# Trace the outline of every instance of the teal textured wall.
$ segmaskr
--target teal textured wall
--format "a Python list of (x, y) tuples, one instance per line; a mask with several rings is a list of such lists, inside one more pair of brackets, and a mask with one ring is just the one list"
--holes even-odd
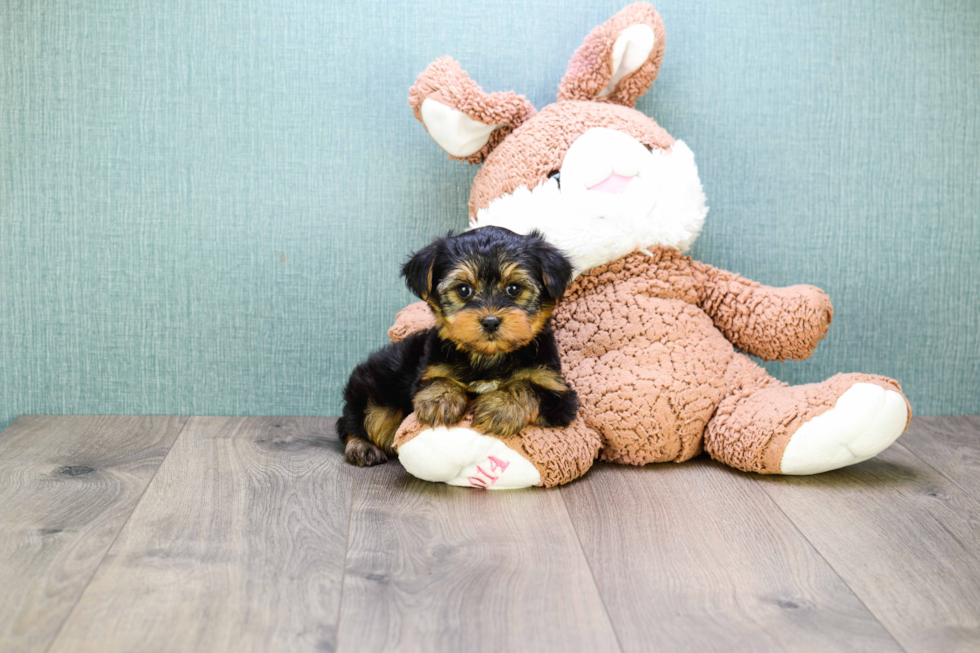
[[(552, 101), (566, 62), (585, 34), (620, 8), (623, 0), (507, 2), (250, 0), (7, 0), (0, 16), (0, 428), (22, 413), (336, 414), (344, 376), (360, 357), (381, 344), (394, 313), (411, 299), (397, 279), (398, 262), (433, 235), (464, 226), (468, 186), (476, 169), (446, 160), (406, 108), (407, 87), (431, 59), (452, 53), (487, 90), (516, 89), (539, 106)], [(980, 413), (980, 6), (961, 0), (830, 1), (796, 0), (665, 0), (656, 5), (666, 21), (669, 42), (659, 81), (638, 107), (693, 147), (712, 211), (694, 256), (768, 284), (814, 283), (829, 291), (837, 309), (832, 331), (809, 362), (768, 365), (773, 374), (793, 383), (815, 381), (839, 371), (872, 371), (900, 379), (917, 413)]]

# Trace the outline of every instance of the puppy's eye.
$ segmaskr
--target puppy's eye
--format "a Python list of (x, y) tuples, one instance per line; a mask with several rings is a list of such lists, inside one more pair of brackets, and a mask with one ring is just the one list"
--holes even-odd
[(548, 174), (548, 179), (553, 179), (557, 182), (559, 189), (561, 185), (560, 178), (560, 170), (554, 170)]
[(473, 289), (470, 285), (466, 284), (461, 284), (455, 288), (458, 295), (463, 299), (467, 299), (471, 297), (473, 293)]
[(513, 297), (517, 297), (521, 293), (523, 288), (518, 284), (513, 283), (506, 286), (505, 291), (508, 296)]

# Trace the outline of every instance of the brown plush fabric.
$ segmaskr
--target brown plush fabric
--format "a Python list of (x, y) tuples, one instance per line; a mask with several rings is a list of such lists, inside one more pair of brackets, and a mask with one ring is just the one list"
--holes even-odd
[[(585, 273), (573, 282), (553, 316), (566, 380), (579, 394), (581, 405), (578, 420), (602, 438), (601, 459), (638, 466), (652, 462), (685, 461), (706, 449), (716, 458), (741, 469), (777, 474), (783, 449), (797, 426), (831, 406), (855, 382), (894, 383), (886, 379), (864, 375), (843, 375), (814, 386), (786, 387), (735, 350), (731, 341), (755, 353), (806, 359), (828, 328), (832, 311), (824, 293), (807, 285), (772, 289), (695, 261), (673, 249), (656, 246), (649, 255), (638, 252)], [(588, 447), (588, 438), (572, 427), (564, 430), (530, 429), (522, 434), (524, 450), (544, 451), (555, 442), (579, 450)], [(432, 324), (431, 311), (421, 302), (400, 312), (390, 332), (399, 338)], [(579, 458), (569, 464), (580, 466)]]
[[(834, 311), (825, 293), (809, 285), (773, 289), (693, 260), (668, 247), (651, 247), (651, 253), (636, 252), (585, 272), (572, 283), (553, 316), (565, 377), (581, 398), (579, 418), (566, 429), (530, 428), (504, 442), (533, 462), (541, 473), (543, 486), (564, 483), (586, 472), (598, 450), (602, 459), (627, 464), (686, 460), (705, 450), (717, 459), (743, 470), (777, 474), (788, 440), (803, 423), (829, 409), (855, 383), (872, 383), (901, 392), (896, 382), (880, 377), (859, 374), (839, 375), (817, 385), (790, 387), (774, 379), (735, 348), (768, 360), (807, 359), (830, 326)], [(670, 151), (676, 141), (653, 120), (631, 108), (656, 77), (664, 53), (665, 35), (662, 19), (650, 5), (641, 2), (629, 6), (591, 33), (574, 55), (559, 88), (559, 101), (535, 113), (523, 97), (509, 93), (486, 95), (451, 58), (436, 60), (419, 78), (409, 97), (417, 118), (424, 97), (432, 97), (486, 124), (501, 124), (483, 150), (465, 159), (472, 162), (486, 161), (473, 181), (469, 204), (470, 222), (495, 200), (523, 187), (533, 189), (560, 168), (570, 146), (590, 128), (609, 128), (628, 134), (651, 150)], [(608, 97), (598, 98), (612, 77), (612, 48), (624, 28), (641, 23), (651, 26), (656, 40), (647, 61), (634, 73), (623, 78)], [(389, 333), (393, 341), (435, 323), (427, 305), (420, 303), (401, 311)], [(412, 416), (395, 437), (402, 444), (420, 431)]]
[(709, 317), (695, 305), (699, 295), (689, 259), (674, 250), (656, 247), (653, 258), (639, 252), (587, 272), (573, 283), (553, 317), (567, 381), (579, 394), (581, 405), (579, 417), (603, 436), (602, 460), (629, 464), (686, 460), (701, 452), (703, 430), (724, 393), (724, 375), (733, 352), (731, 344), (720, 335)]
[(779, 474), (782, 457), (790, 438), (804, 423), (834, 407), (837, 400), (856, 383), (869, 383), (901, 393), (899, 383), (885, 377), (865, 374), (839, 374), (823, 382), (798, 386), (789, 386), (774, 379), (745, 355), (736, 354), (726, 376), (729, 394), (720, 404), (705, 433), (705, 449), (714, 458), (737, 469), (767, 474)]
[(475, 177), (469, 203), (469, 211), (471, 222), (476, 216), (477, 211), (488, 206), (493, 200), (522, 186), (533, 188), (546, 179), (551, 172), (559, 169), (568, 149), (578, 137), (591, 128), (602, 127), (619, 130), (633, 137), (650, 149), (669, 150), (676, 141), (652, 119), (634, 110), (614, 104), (569, 101), (549, 105), (517, 129), (491, 152)]
[(810, 357), (818, 342), (824, 337), (832, 321), (833, 310), (829, 297), (821, 290), (813, 286), (799, 285), (786, 288), (770, 288), (748, 280), (736, 274), (691, 261), (699, 279), (700, 295), (698, 303), (712, 318), (719, 330), (738, 348), (766, 360), (803, 360)]
[[(602, 25), (595, 28), (576, 51), (559, 86), (558, 101), (595, 100), (633, 107), (638, 99), (650, 88), (656, 78), (665, 50), (666, 35), (663, 22), (659, 14), (647, 3), (639, 2), (626, 7)], [(615, 42), (625, 28), (638, 24), (647, 24), (652, 28), (655, 38), (654, 47), (648, 59), (638, 70), (620, 80), (613, 92), (602, 98), (597, 97), (606, 87), (612, 77), (612, 55)]]
[[(603, 127), (626, 132), (651, 149), (670, 150), (675, 140), (652, 119), (630, 108), (654, 81), (664, 52), (665, 34), (662, 20), (652, 6), (641, 2), (627, 7), (590, 35), (572, 58), (559, 94), (560, 101), (536, 112), (526, 98), (511, 91), (487, 94), (450, 56), (436, 59), (419, 76), (409, 93), (409, 104), (420, 123), (422, 102), (428, 97), (461, 111), (473, 119), (488, 125), (505, 125), (493, 131), (486, 146), (469, 157), (449, 157), (473, 164), (484, 162), (474, 181), (469, 203), (470, 221), (493, 200), (511, 192), (520, 186), (535, 187), (560, 167), (568, 148), (582, 133), (594, 127)], [(640, 21), (654, 28), (656, 41), (651, 57), (639, 70), (622, 80), (614, 93), (598, 102), (589, 101), (605, 87), (611, 75), (611, 65), (608, 61), (616, 38), (623, 29)]]
[(477, 152), (467, 157), (450, 156), (450, 158), (466, 161), (471, 164), (481, 163), (494, 148), (515, 128), (535, 114), (535, 109), (526, 98), (511, 91), (487, 93), (463, 71), (459, 63), (447, 56), (435, 60), (420, 74), (409, 92), (409, 104), (418, 120), (422, 123), (421, 106), (425, 98), (430, 98), (465, 114), (472, 119), (487, 125), (503, 125), (491, 133), (488, 143)]
[(430, 307), (424, 302), (416, 302), (401, 310), (396, 316), (394, 325), (389, 328), (387, 335), (392, 343), (398, 342), (415, 332), (435, 327), (437, 323)]
[[(549, 429), (533, 426), (526, 428), (521, 434), (512, 436), (495, 436), (510, 448), (518, 452), (535, 466), (541, 476), (540, 487), (552, 487), (567, 483), (583, 475), (592, 465), (598, 454), (601, 443), (600, 437), (580, 420), (563, 429)], [(425, 429), (412, 414), (402, 422), (394, 440), (396, 449), (412, 439)], [(472, 420), (471, 411), (458, 426), (471, 428)]]

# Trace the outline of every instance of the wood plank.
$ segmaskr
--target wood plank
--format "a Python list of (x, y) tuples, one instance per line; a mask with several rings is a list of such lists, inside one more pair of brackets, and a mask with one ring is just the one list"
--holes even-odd
[(976, 500), (980, 502), (980, 416), (932, 416), (914, 418), (907, 433), (902, 436), (900, 443), (918, 457), (951, 480)]
[(761, 485), (877, 618), (908, 651), (980, 651), (980, 507), (957, 486), (900, 445), (894, 445), (874, 459), (837, 471), (809, 477), (761, 477)]
[(561, 490), (624, 651), (649, 651), (654, 641), (658, 649), (676, 651), (782, 650), (893, 651), (900, 647), (759, 487), (756, 478), (703, 458), (678, 465), (653, 465), (642, 468), (597, 464), (586, 476)]
[(398, 464), (359, 471), (353, 507), (339, 637), (339, 651), (538, 651), (617, 651), (616, 639), (558, 490), (534, 489), (519, 491), (485, 492), (428, 483), (410, 477)]
[(38, 651), (49, 646), (153, 477), (187, 419), (174, 417), (75, 416), (21, 416), (0, 435), (0, 651)]
[(334, 649), (353, 474), (333, 437), (332, 418), (202, 418), (192, 417), (52, 647), (52, 651), (319, 651)]

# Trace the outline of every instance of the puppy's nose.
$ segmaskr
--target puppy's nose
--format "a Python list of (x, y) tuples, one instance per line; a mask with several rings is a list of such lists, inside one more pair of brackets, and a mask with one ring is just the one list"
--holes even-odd
[(480, 323), (485, 331), (489, 333), (495, 332), (499, 327), (501, 323), (501, 319), (493, 315), (487, 315), (480, 320)]

